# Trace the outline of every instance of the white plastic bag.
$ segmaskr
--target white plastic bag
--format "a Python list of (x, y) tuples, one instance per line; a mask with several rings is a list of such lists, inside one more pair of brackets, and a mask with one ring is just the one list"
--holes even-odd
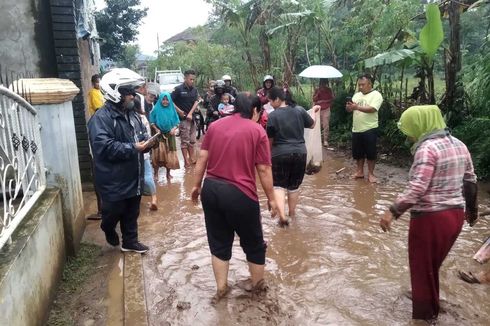
[(315, 112), (311, 109), (307, 111), (313, 119), (315, 114), (316, 114), (316, 121), (314, 129), (305, 128), (304, 135), (305, 143), (307, 150), (307, 159), (306, 174), (314, 174), (320, 172), (323, 161), (323, 154), (321, 136), (320, 115), (320, 111)]

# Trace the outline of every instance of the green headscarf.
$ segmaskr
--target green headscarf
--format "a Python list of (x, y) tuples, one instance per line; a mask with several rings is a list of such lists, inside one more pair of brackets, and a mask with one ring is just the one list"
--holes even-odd
[(444, 119), (438, 106), (436, 105), (422, 105), (418, 106), (412, 106), (403, 112), (398, 123), (398, 127), (406, 136), (414, 138), (416, 141), (420, 141), (424, 136), (437, 131), (444, 130), (446, 126)]
[[(159, 97), (158, 100), (150, 114), (150, 118), (149, 119), (150, 123), (154, 124), (164, 133), (168, 133), (173, 127), (177, 126), (180, 122), (179, 118), (173, 103), (171, 96), (168, 92), (162, 92)], [(167, 107), (164, 107), (161, 102), (165, 96), (168, 99), (169, 103)]]

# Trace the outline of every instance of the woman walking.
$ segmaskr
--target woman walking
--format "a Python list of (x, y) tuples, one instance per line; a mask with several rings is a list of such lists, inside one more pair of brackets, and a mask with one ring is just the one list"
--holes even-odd
[[(229, 265), (235, 231), (240, 238), (240, 245), (245, 253), (251, 276), (252, 292), (257, 293), (265, 290), (264, 277), (264, 272), (266, 245), (264, 241), (256, 185), (255, 172), (257, 172), (274, 217), (277, 206), (273, 192), (270, 152), (267, 137), (263, 128), (257, 123), (251, 120), (253, 116), (251, 98), (243, 93), (239, 93), (235, 101), (235, 109), (234, 114), (224, 119), (218, 120), (211, 125), (202, 142), (200, 154), (196, 167), (196, 182), (192, 192), (192, 198), (196, 203), (200, 193), (205, 217), (206, 228), (209, 246), (212, 256), (212, 264), (217, 286), (217, 292), (211, 303), (217, 303), (229, 290), (227, 283)], [(206, 177), (201, 192), (201, 184), (206, 171)]]
[(150, 119), (151, 127), (157, 132), (161, 132), (162, 135), (159, 139), (158, 147), (153, 150), (153, 156), (154, 178), (158, 180), (158, 172), (160, 167), (166, 167), (166, 176), (169, 181), (172, 177), (170, 171), (173, 169), (179, 169), (180, 167), (177, 154), (176, 139), (176, 135), (178, 131), (178, 126), (180, 122), (178, 115), (176, 111), (171, 97), (168, 92), (162, 92), (159, 97), (158, 100), (150, 114)]
[(412, 293), (412, 319), (422, 319), (432, 323), (437, 319), (439, 311), (439, 269), (459, 234), (465, 219), (472, 226), (478, 217), (476, 196), (477, 192), (476, 178), (470, 154), (462, 142), (449, 134), (439, 108), (434, 105), (409, 107), (402, 115), (399, 122), (399, 129), (415, 144), (412, 149), (414, 160), (409, 175), (409, 183), (404, 193), (400, 195), (381, 219), (380, 226), (385, 231), (389, 231), (393, 218), (396, 219), (409, 209), (411, 214), (408, 243), (409, 259)]
[[(286, 191), (288, 196), (288, 214), (290, 217), (295, 216), (295, 210), (298, 202), (299, 194), (299, 188), (302, 182), (305, 173), (307, 152), (304, 137), (304, 128), (314, 128), (316, 120), (308, 114), (304, 108), (295, 105), (292, 100), (286, 103), (286, 96), (281, 88), (273, 87), (268, 91), (268, 97), (271, 105), (275, 110), (270, 113), (267, 124), (267, 133), (271, 147), (273, 179), (275, 196), (278, 203), (278, 208), (279, 212), (285, 212)], [(312, 108), (316, 114), (320, 109), (320, 106), (316, 105)], [(287, 220), (280, 220), (280, 224), (288, 224)]]

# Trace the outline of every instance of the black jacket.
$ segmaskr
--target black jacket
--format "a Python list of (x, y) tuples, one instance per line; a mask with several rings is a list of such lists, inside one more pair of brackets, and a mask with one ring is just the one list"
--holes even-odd
[(124, 114), (110, 102), (106, 102), (106, 104), (94, 114), (88, 123), (88, 127), (89, 137), (94, 161), (95, 185), (103, 201), (113, 202), (141, 195), (144, 176), (144, 161), (143, 154), (137, 151), (134, 146), (135, 142), (143, 141), (148, 138), (147, 131), (138, 114), (132, 110)]

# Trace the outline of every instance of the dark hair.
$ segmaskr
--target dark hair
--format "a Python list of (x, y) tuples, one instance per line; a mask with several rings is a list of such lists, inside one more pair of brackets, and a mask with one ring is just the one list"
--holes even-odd
[(196, 75), (196, 74), (195, 70), (191, 69), (187, 70), (184, 72), (185, 77), (186, 76), (191, 75)]
[(288, 90), (285, 94), (285, 101), (287, 105), (291, 107), (295, 107), (297, 104), (294, 100), (290, 91)]
[(94, 84), (98, 81), (100, 80), (100, 76), (98, 74), (94, 74), (93, 76), (92, 74), (91, 80), (92, 84)]
[(286, 100), (286, 96), (284, 93), (283, 89), (276, 86), (273, 87), (269, 89), (267, 94), (268, 98), (272, 100), (276, 100), (278, 97), (281, 101), (285, 101)]
[(134, 99), (135, 107), (135, 111), (140, 114), (144, 114), (145, 112), (143, 108), (142, 104), (139, 98), (140, 97), (135, 97)]
[(256, 95), (250, 95), (252, 108), (257, 108), (257, 109), (259, 112), (262, 108), (262, 104), (259, 97)]
[(374, 85), (374, 78), (371, 74), (365, 73), (363, 74), (358, 76), (358, 79), (368, 79), (371, 83), (371, 85)]
[(252, 97), (248, 94), (250, 93), (240, 92), (236, 97), (234, 103), (234, 108), (233, 113), (239, 113), (242, 118), (250, 119), (253, 115), (252, 107)]

